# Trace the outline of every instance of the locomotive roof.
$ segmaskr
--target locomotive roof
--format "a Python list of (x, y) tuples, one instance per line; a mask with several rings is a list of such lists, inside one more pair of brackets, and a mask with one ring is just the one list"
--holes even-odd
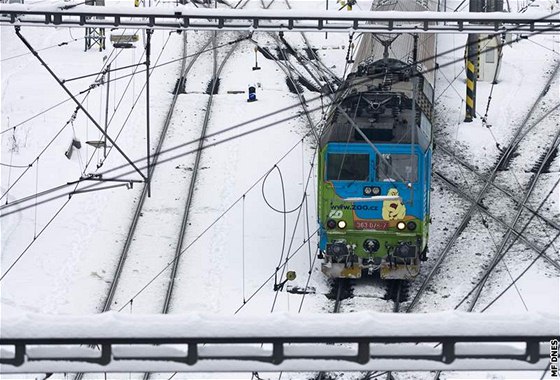
[[(431, 132), (422, 133), (419, 123), (423, 119), (423, 125), (427, 128), (431, 117), (431, 93), (426, 92), (428, 86), (424, 86), (424, 79), (415, 75), (414, 69), (398, 60), (392, 59), (385, 59), (366, 66), (348, 76), (336, 102), (337, 106), (332, 108), (327, 121), (327, 127), (321, 137), (321, 147), (330, 142), (365, 142), (364, 138), (356, 131), (351, 123), (355, 123), (372, 143), (386, 143), (409, 144), (418, 141), (425, 148), (429, 143)], [(413, 109), (413, 97), (417, 98), (414, 115)], [(416, 81), (416, 90), (414, 90), (414, 81)], [(411, 132), (415, 125), (415, 133)]]
[[(367, 65), (383, 58), (385, 50), (383, 43), (390, 44), (388, 51), (388, 58), (396, 59), (404, 63), (409, 64), (413, 62), (413, 57), (414, 37), (410, 34), (378, 34), (364, 33), (361, 40), (357, 51), (354, 57), (355, 62), (351, 72), (356, 72), (360, 65)], [(419, 68), (425, 78), (433, 87), (435, 82), (435, 55), (436, 51), (435, 44), (435, 35), (431, 34), (418, 34), (417, 53), (417, 60)], [(402, 0), (376, 0), (372, 5), (371, 10), (378, 11), (435, 11), (435, 2), (428, 1)]]
[[(368, 138), (372, 143), (395, 143), (410, 144), (412, 140), (411, 131), (414, 118), (412, 110), (412, 101), (402, 93), (372, 91), (349, 95), (339, 106), (343, 109), (334, 108), (330, 114), (328, 127), (323, 134), (321, 143), (322, 147), (328, 142), (347, 142), (352, 143), (365, 141), (355, 130), (344, 113), (350, 117)], [(402, 106), (397, 114), (394, 110), (397, 105)]]

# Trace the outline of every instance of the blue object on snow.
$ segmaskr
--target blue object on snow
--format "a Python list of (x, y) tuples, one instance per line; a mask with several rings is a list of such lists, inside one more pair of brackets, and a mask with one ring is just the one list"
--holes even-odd
[(257, 101), (256, 92), (256, 88), (253, 86), (249, 86), (248, 91), (248, 102), (252, 102)]

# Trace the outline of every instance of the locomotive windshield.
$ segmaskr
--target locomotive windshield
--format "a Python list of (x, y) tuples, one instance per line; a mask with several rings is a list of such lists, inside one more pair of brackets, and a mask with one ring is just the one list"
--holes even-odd
[(327, 160), (327, 180), (346, 180), (369, 181), (369, 154), (341, 154), (329, 153)]
[(388, 180), (401, 181), (416, 182), (418, 177), (418, 155), (402, 154), (383, 154), (383, 160), (378, 154), (377, 159), (376, 181), (390, 181)]

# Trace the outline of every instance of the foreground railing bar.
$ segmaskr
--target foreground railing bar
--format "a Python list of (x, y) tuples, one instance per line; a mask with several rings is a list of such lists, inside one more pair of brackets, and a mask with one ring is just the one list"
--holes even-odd
[(516, 342), (521, 343), (529, 343), (548, 342), (556, 337), (547, 335), (539, 336), (464, 336), (459, 335), (455, 336), (342, 336), (282, 337), (184, 337), (96, 337), (86, 338), (82, 337), (68, 338), (0, 338), (0, 345), (15, 345), (20, 344), (35, 345), (110, 344), (223, 344), (287, 343), (358, 343), (362, 342), (375, 343), (443, 343), (449, 342), (472, 343)]
[[(370, 24), (357, 26), (351, 23), (342, 25), (323, 24), (319, 22), (317, 26), (300, 24), (295, 26), (280, 24), (259, 24), (255, 28), (255, 24), (252, 20), (242, 24), (224, 23), (192, 23), (189, 18), (183, 18), (188, 23), (178, 21), (172, 22), (157, 22), (157, 17), (147, 18), (152, 21), (141, 20), (137, 21), (129, 20), (123, 20), (119, 17), (114, 17), (112, 22), (107, 20), (91, 20), (84, 16), (69, 20), (65, 17), (45, 15), (44, 21), (36, 19), (18, 19), (16, 14), (10, 14), (10, 19), (0, 19), (0, 24), (32, 25), (41, 24), (47, 25), (84, 26), (101, 28), (106, 27), (131, 27), (165, 29), (174, 30), (195, 29), (238, 30), (247, 30), (251, 28), (264, 30), (285, 31), (312, 31), (321, 30), (335, 32), (353, 31), (378, 33), (389, 31), (400, 33), (412, 32), (425, 33), (440, 33), (463, 32), (463, 31), (485, 33), (509, 32), (505, 25), (465, 25), (459, 21), (457, 25), (450, 24), (422, 26), (400, 25), (396, 26), (390, 22), (385, 25), (377, 26)], [(541, 25), (537, 26), (533, 23), (517, 27), (515, 33), (532, 32), (538, 31), (542, 32), (556, 33), (560, 26)]]
[[(523, 355), (513, 355), (509, 354), (497, 355), (477, 355), (479, 354), (450, 356), (440, 355), (408, 355), (404, 354), (386, 355), (376, 355), (364, 357), (355, 356), (321, 355), (314, 356), (302, 355), (286, 355), (274, 354), (268, 357), (255, 355), (239, 356), (232, 355), (228, 356), (224, 355), (189, 357), (166, 356), (154, 355), (132, 356), (120, 357), (116, 355), (103, 356), (98, 358), (84, 357), (38, 357), (28, 356), (27, 362), (66, 362), (99, 364), (104, 366), (108, 365), (113, 361), (118, 361), (122, 362), (129, 361), (175, 362), (192, 366), (202, 361), (231, 361), (254, 362), (269, 363), (275, 365), (279, 365), (286, 361), (301, 360), (336, 361), (349, 362), (361, 364), (366, 364), (371, 360), (400, 360), (405, 359), (409, 360), (426, 361), (448, 364), (450, 364), (457, 360), (510, 360), (534, 364), (539, 362), (539, 360), (548, 358), (548, 355), (540, 355), (537, 360), (529, 359)], [(12, 365), (18, 367), (25, 363), (25, 357), (21, 358), (7, 359), (5, 358), (0, 360), (0, 364)]]

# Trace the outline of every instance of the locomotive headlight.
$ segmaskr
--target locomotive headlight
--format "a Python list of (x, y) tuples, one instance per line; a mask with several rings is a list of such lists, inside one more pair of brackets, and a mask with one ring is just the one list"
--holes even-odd
[(413, 221), (409, 221), (407, 224), (407, 226), (408, 230), (412, 231), (416, 229), (417, 226), (415, 222)]
[(346, 228), (347, 223), (343, 220), (339, 220), (341, 221), (338, 221), (338, 228), (342, 229)]
[(334, 229), (336, 226), (336, 221), (332, 219), (331, 219), (327, 221), (327, 227), (330, 229)]
[(368, 186), (369, 187), (364, 187), (363, 191), (364, 195), (371, 195), (372, 193), (372, 188)]
[(398, 231), (399, 230), (404, 230), (406, 227), (406, 223), (402, 221), (399, 221), (396, 226), (397, 226)]
[(380, 187), (376, 186), (375, 186), (371, 188), (372, 190), (373, 195), (377, 196), (378, 195), (382, 192), (381, 191)]

